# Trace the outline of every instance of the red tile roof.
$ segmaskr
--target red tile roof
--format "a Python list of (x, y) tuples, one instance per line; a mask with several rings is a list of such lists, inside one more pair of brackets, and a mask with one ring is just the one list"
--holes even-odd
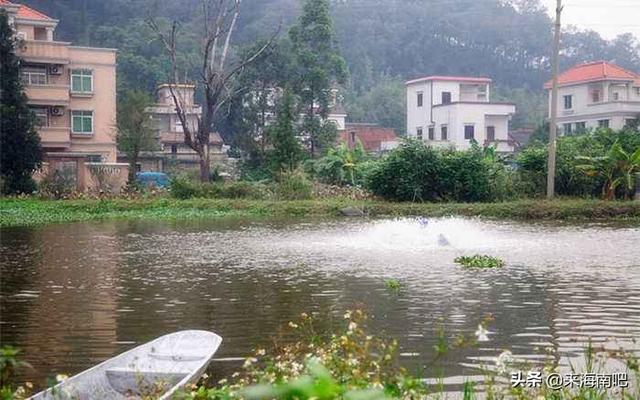
[(25, 5), (14, 3), (7, 0), (0, 0), (0, 6), (5, 5), (9, 5), (20, 6), (17, 13), (17, 17), (20, 18), (35, 20), (53, 20), (50, 17), (40, 12)]
[(398, 140), (398, 138), (394, 130), (395, 129), (382, 127), (376, 124), (354, 123), (346, 123), (344, 131), (341, 131), (338, 139), (339, 143), (346, 143), (351, 148), (356, 145), (351, 139), (351, 133), (354, 132), (356, 139), (361, 142), (365, 151), (370, 152), (379, 151), (382, 142)]
[(405, 82), (405, 85), (421, 82), (432, 81), (451, 81), (455, 82), (476, 83), (490, 83), (493, 81), (489, 78), (483, 77), (476, 77), (454, 76), (428, 76), (424, 77), (411, 80)]
[[(635, 81), (636, 84), (640, 84), (640, 75), (634, 73), (614, 64), (604, 61), (596, 61), (577, 65), (561, 73), (558, 78), (559, 86), (582, 83), (602, 81), (603, 80), (616, 80)], [(545, 83), (545, 88), (549, 89), (552, 85), (552, 81)]]

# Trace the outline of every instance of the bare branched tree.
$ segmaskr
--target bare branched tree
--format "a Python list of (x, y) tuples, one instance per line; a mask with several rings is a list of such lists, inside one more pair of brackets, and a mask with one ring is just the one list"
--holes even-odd
[[(196, 81), (188, 82), (186, 77), (181, 80), (179, 76), (178, 53), (179, 22), (173, 21), (169, 32), (164, 32), (153, 18), (148, 18), (148, 22), (163, 44), (171, 62), (170, 92), (176, 107), (176, 112), (183, 128), (184, 142), (199, 155), (201, 182), (208, 182), (210, 174), (210, 157), (209, 150), (210, 132), (214, 125), (214, 120), (222, 108), (229, 103), (234, 96), (246, 89), (239, 86), (239, 76), (245, 67), (255, 60), (271, 47), (279, 32), (279, 27), (270, 39), (261, 46), (240, 59), (232, 60), (229, 54), (232, 36), (239, 15), (241, 0), (202, 0), (203, 29), (202, 60), (200, 76)], [(190, 124), (189, 115), (193, 115), (193, 105), (187, 103), (184, 91), (179, 90), (182, 84), (201, 84), (204, 97), (203, 113), (194, 124)]]

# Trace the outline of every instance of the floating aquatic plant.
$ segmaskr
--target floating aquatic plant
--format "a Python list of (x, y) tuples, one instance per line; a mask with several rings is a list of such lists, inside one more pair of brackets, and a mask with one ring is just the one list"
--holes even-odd
[(454, 261), (459, 264), (465, 267), (478, 268), (498, 268), (504, 266), (504, 261), (499, 258), (487, 255), (481, 255), (477, 254), (472, 256), (461, 256), (457, 257)]
[(388, 290), (397, 291), (399, 291), (401, 287), (401, 284), (399, 280), (395, 279), (389, 279), (385, 281), (385, 285)]

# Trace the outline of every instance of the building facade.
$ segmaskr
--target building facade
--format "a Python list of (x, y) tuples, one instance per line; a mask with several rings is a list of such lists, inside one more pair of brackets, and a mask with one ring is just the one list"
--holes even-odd
[(366, 152), (375, 154), (379, 154), (397, 147), (398, 143), (398, 138), (393, 128), (386, 128), (373, 123), (346, 123), (344, 130), (340, 131), (338, 137), (338, 141), (347, 145), (348, 148), (352, 149), (360, 143)]
[[(161, 155), (164, 160), (164, 169), (174, 166), (178, 168), (199, 168), (199, 155), (184, 142), (184, 128), (175, 110), (175, 104), (169, 84), (161, 84), (156, 91), (156, 103), (146, 109), (152, 120), (156, 131)], [(184, 84), (174, 85), (174, 90), (179, 102), (186, 112), (187, 123), (192, 132), (196, 132), (202, 113), (202, 107), (195, 103), (195, 86)], [(210, 132), (209, 149), (211, 163), (224, 162), (227, 158), (223, 141), (218, 133)]]
[(490, 91), (491, 79), (487, 78), (473, 77), (429, 76), (406, 82), (407, 106), (407, 136), (419, 139), (430, 145), (437, 147), (453, 147), (464, 150), (470, 148), (473, 139), (480, 145), (492, 145), (500, 152), (513, 152), (514, 146), (508, 135), (510, 118), (515, 112), (515, 104), (490, 102)]
[(85, 166), (90, 165), (112, 175), (126, 175), (126, 171), (121, 171), (124, 166), (116, 164), (116, 140), (114, 130), (116, 119), (116, 49), (110, 49), (73, 46), (68, 42), (55, 41), (54, 36), (58, 21), (24, 5), (13, 3), (6, 0), (0, 0), (0, 8), (7, 11), (10, 23), (16, 32), (17, 44), (16, 53), (21, 59), (21, 74), (29, 106), (35, 114), (44, 155), (45, 168), (63, 165), (75, 169), (78, 188), (83, 189), (91, 185), (90, 173)]
[[(617, 130), (623, 128), (626, 124), (640, 116), (640, 75), (634, 72), (628, 71), (614, 64), (603, 61), (596, 61), (575, 66), (561, 73), (558, 78), (558, 124), (561, 134), (569, 134), (595, 128), (609, 128)], [(549, 94), (549, 116), (551, 113), (551, 92), (552, 82), (548, 82), (544, 85)]]

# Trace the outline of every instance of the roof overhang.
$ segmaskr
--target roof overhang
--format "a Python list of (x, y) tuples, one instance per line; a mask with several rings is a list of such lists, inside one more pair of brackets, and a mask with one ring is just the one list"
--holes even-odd
[(429, 76), (410, 80), (405, 82), (405, 85), (409, 85), (419, 83), (433, 81), (443, 81), (464, 83), (487, 84), (492, 82), (492, 79), (485, 77), (475, 77), (453, 76)]

